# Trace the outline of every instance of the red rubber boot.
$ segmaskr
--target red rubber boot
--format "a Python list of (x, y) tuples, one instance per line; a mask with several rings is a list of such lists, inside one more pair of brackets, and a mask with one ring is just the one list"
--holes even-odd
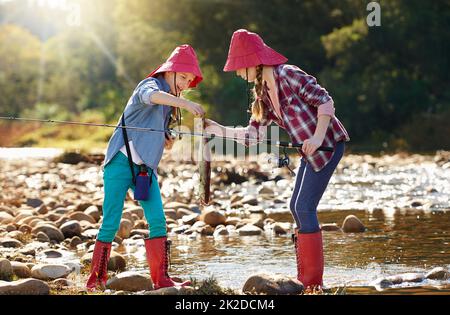
[(88, 290), (95, 290), (99, 285), (102, 290), (106, 289), (107, 273), (107, 268), (110, 255), (111, 247), (111, 243), (107, 243), (103, 242), (97, 240), (95, 244), (91, 265), (91, 273), (86, 285)]
[(169, 262), (170, 245), (170, 241), (165, 237), (156, 237), (158, 238), (145, 239), (146, 256), (150, 268), (151, 276), (154, 285), (154, 289), (177, 286), (186, 286), (192, 283), (189, 281), (185, 281), (181, 283), (173, 281), (168, 274)]
[(297, 279), (302, 282), (305, 288), (311, 287), (314, 288), (322, 288), (323, 284), (324, 259), (323, 254), (323, 250), (322, 235), (321, 231), (313, 233), (302, 233), (296, 232), (295, 242), (297, 261), (297, 272), (298, 270)]

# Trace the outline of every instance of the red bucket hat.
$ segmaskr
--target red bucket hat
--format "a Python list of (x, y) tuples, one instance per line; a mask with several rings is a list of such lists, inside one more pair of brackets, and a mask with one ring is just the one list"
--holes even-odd
[(265, 44), (261, 37), (258, 34), (250, 32), (244, 29), (239, 29), (233, 33), (230, 45), (227, 61), (224, 67), (223, 71), (234, 71), (242, 68), (246, 68), (261, 65), (276, 65), (285, 63), (288, 59)]
[(154, 71), (150, 73), (147, 77), (155, 77), (157, 74), (170, 71), (175, 72), (186, 72), (191, 73), (195, 75), (195, 79), (190, 83), (189, 87), (193, 88), (197, 86), (197, 84), (201, 82), (203, 78), (194, 49), (189, 45), (185, 44), (177, 47), (174, 50), (166, 61), (166, 62), (157, 67)]

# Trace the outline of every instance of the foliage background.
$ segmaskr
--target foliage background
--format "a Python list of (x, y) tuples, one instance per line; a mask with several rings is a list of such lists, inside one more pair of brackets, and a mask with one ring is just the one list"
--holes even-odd
[[(355, 151), (430, 151), (450, 148), (450, 96), (449, 85), (450, 1), (393, 0), (381, 1), (381, 27), (368, 27), (366, 22), (368, 1), (360, 0), (270, 0), (52, 0), (46, 1), (0, 0), (0, 116), (10, 115), (116, 123), (135, 85), (153, 69), (166, 59), (175, 46), (187, 42), (196, 49), (205, 79), (199, 89), (188, 92), (186, 97), (199, 102), (207, 108), (209, 116), (227, 125), (245, 125), (247, 120), (246, 109), (245, 82), (233, 74), (221, 71), (225, 62), (232, 33), (240, 27), (260, 33), (266, 43), (289, 58), (289, 63), (297, 65), (316, 77), (334, 98), (338, 116), (347, 128), (352, 138), (351, 149)], [(0, 123), (0, 145), (35, 145), (50, 137), (74, 137), (74, 132), (64, 132), (56, 126), (36, 133), (38, 126), (26, 128), (17, 124)], [(77, 128), (75, 134), (85, 138), (95, 133), (96, 143), (106, 143), (111, 131), (83, 131)], [(79, 26), (69, 22), (77, 17), (72, 5), (79, 7)], [(189, 123), (190, 117), (186, 114), (185, 123)]]

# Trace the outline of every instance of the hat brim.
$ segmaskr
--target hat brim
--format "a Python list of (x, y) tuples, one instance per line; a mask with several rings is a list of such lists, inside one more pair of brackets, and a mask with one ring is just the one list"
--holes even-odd
[(185, 72), (194, 74), (195, 76), (194, 80), (190, 83), (189, 88), (195, 88), (203, 79), (202, 75), (199, 69), (194, 69), (194, 73), (193, 70), (193, 65), (191, 64), (173, 63), (169, 61), (164, 63), (151, 72), (147, 77), (154, 77), (158, 74), (171, 71), (172, 72)]
[(266, 48), (257, 52), (247, 55), (228, 58), (223, 70), (226, 72), (235, 71), (239, 69), (252, 67), (260, 65), (264, 65), (271, 66), (286, 63), (288, 59), (268, 46), (264, 47)]

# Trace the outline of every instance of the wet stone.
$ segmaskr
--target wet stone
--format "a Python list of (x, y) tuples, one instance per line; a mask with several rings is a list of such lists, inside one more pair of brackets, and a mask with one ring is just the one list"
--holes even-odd
[(262, 234), (262, 230), (258, 227), (251, 224), (246, 224), (246, 225), (238, 229), (237, 232), (238, 232), (240, 236), (247, 236), (260, 235)]
[(242, 291), (247, 294), (254, 294), (281, 295), (294, 295), (302, 293), (304, 288), (302, 283), (296, 279), (284, 276), (264, 274), (259, 274), (253, 275), (247, 279), (243, 287)]
[(13, 273), (13, 269), (11, 263), (8, 259), (2, 258), (0, 258), (0, 280), (4, 280), (8, 281), (12, 279)]
[(446, 280), (450, 278), (450, 272), (444, 268), (442, 267), (436, 267), (426, 274), (425, 276), (427, 279), (438, 280)]
[(107, 284), (107, 288), (114, 290), (130, 291), (131, 292), (144, 291), (153, 290), (153, 284), (151, 279), (149, 275), (130, 271), (126, 272), (120, 273), (108, 280)]
[(0, 282), (0, 295), (47, 295), (51, 292), (48, 284), (43, 281), (35, 279), (24, 279), (20, 280), (11, 282)]
[(342, 225), (342, 230), (346, 233), (358, 233), (363, 232), (365, 231), (365, 227), (364, 225), (356, 216), (352, 215), (348, 215), (345, 219)]

